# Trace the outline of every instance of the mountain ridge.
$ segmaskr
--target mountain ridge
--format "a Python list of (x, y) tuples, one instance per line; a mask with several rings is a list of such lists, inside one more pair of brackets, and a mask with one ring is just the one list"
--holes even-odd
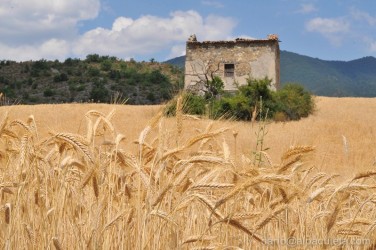
[[(302, 55), (292, 52), (281, 50), (280, 62), (281, 68), (281, 85), (292, 82), (301, 84), (315, 95), (339, 97), (351, 96), (356, 97), (372, 97), (376, 96), (376, 57), (368, 56), (348, 61), (330, 60), (325, 60)], [(165, 63), (172, 64), (184, 68), (185, 56), (181, 56), (166, 61)]]

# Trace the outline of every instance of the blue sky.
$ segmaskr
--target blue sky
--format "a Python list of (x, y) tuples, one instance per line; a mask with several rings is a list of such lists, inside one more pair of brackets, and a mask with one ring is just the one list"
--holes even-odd
[(184, 54), (186, 39), (193, 33), (197, 35), (198, 40), (227, 40), (239, 37), (256, 38), (265, 38), (269, 34), (278, 34), (281, 41), (280, 45), (281, 49), (326, 60), (351, 60), (367, 56), (376, 56), (376, 0), (270, 0), (266, 1), (244, 0), (141, 0), (134, 1), (120, 0), (0, 0), (0, 59), (9, 59), (17, 61), (47, 59), (85, 58), (87, 54), (109, 55), (124, 59), (148, 60), (152, 58), (161, 61)]

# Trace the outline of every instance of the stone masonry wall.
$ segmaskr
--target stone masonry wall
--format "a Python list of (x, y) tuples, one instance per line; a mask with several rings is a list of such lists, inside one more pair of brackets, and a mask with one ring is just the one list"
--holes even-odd
[[(271, 89), (276, 90), (279, 86), (279, 48), (278, 39), (256, 40), (250, 40), (241, 39), (233, 41), (205, 42), (187, 41), (186, 53), (185, 76), (185, 88), (200, 89), (202, 83), (205, 79), (205, 75), (209, 76), (214, 75), (221, 77), (225, 84), (225, 90), (236, 90), (238, 86), (246, 84), (248, 78), (254, 78), (258, 79), (266, 77), (272, 79), (272, 85)], [(225, 77), (224, 72), (225, 64), (234, 64), (235, 68), (234, 77)]]

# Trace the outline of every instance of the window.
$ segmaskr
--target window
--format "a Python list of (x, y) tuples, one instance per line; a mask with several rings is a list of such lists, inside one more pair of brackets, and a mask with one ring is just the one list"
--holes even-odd
[(234, 77), (235, 67), (235, 65), (233, 64), (225, 64), (224, 67), (224, 73), (225, 77)]

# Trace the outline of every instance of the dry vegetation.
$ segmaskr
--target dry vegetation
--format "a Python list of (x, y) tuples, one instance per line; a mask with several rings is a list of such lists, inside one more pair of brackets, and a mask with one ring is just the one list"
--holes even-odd
[[(7, 249), (281, 249), (288, 248), (285, 239), (312, 240), (308, 243), (298, 242), (298, 249), (310, 247), (314, 249), (338, 247), (341, 243), (343, 249), (374, 249), (376, 224), (375, 170), (373, 163), (376, 155), (373, 125), (376, 119), (372, 112), (376, 107), (376, 99), (355, 99), (317, 98), (317, 111), (315, 115), (298, 122), (262, 124), (200, 120), (178, 113), (176, 119), (162, 117), (158, 107), (134, 107), (110, 105), (53, 105), (1, 107), (0, 128), (0, 247)], [(337, 245), (322, 245), (330, 242)]]

